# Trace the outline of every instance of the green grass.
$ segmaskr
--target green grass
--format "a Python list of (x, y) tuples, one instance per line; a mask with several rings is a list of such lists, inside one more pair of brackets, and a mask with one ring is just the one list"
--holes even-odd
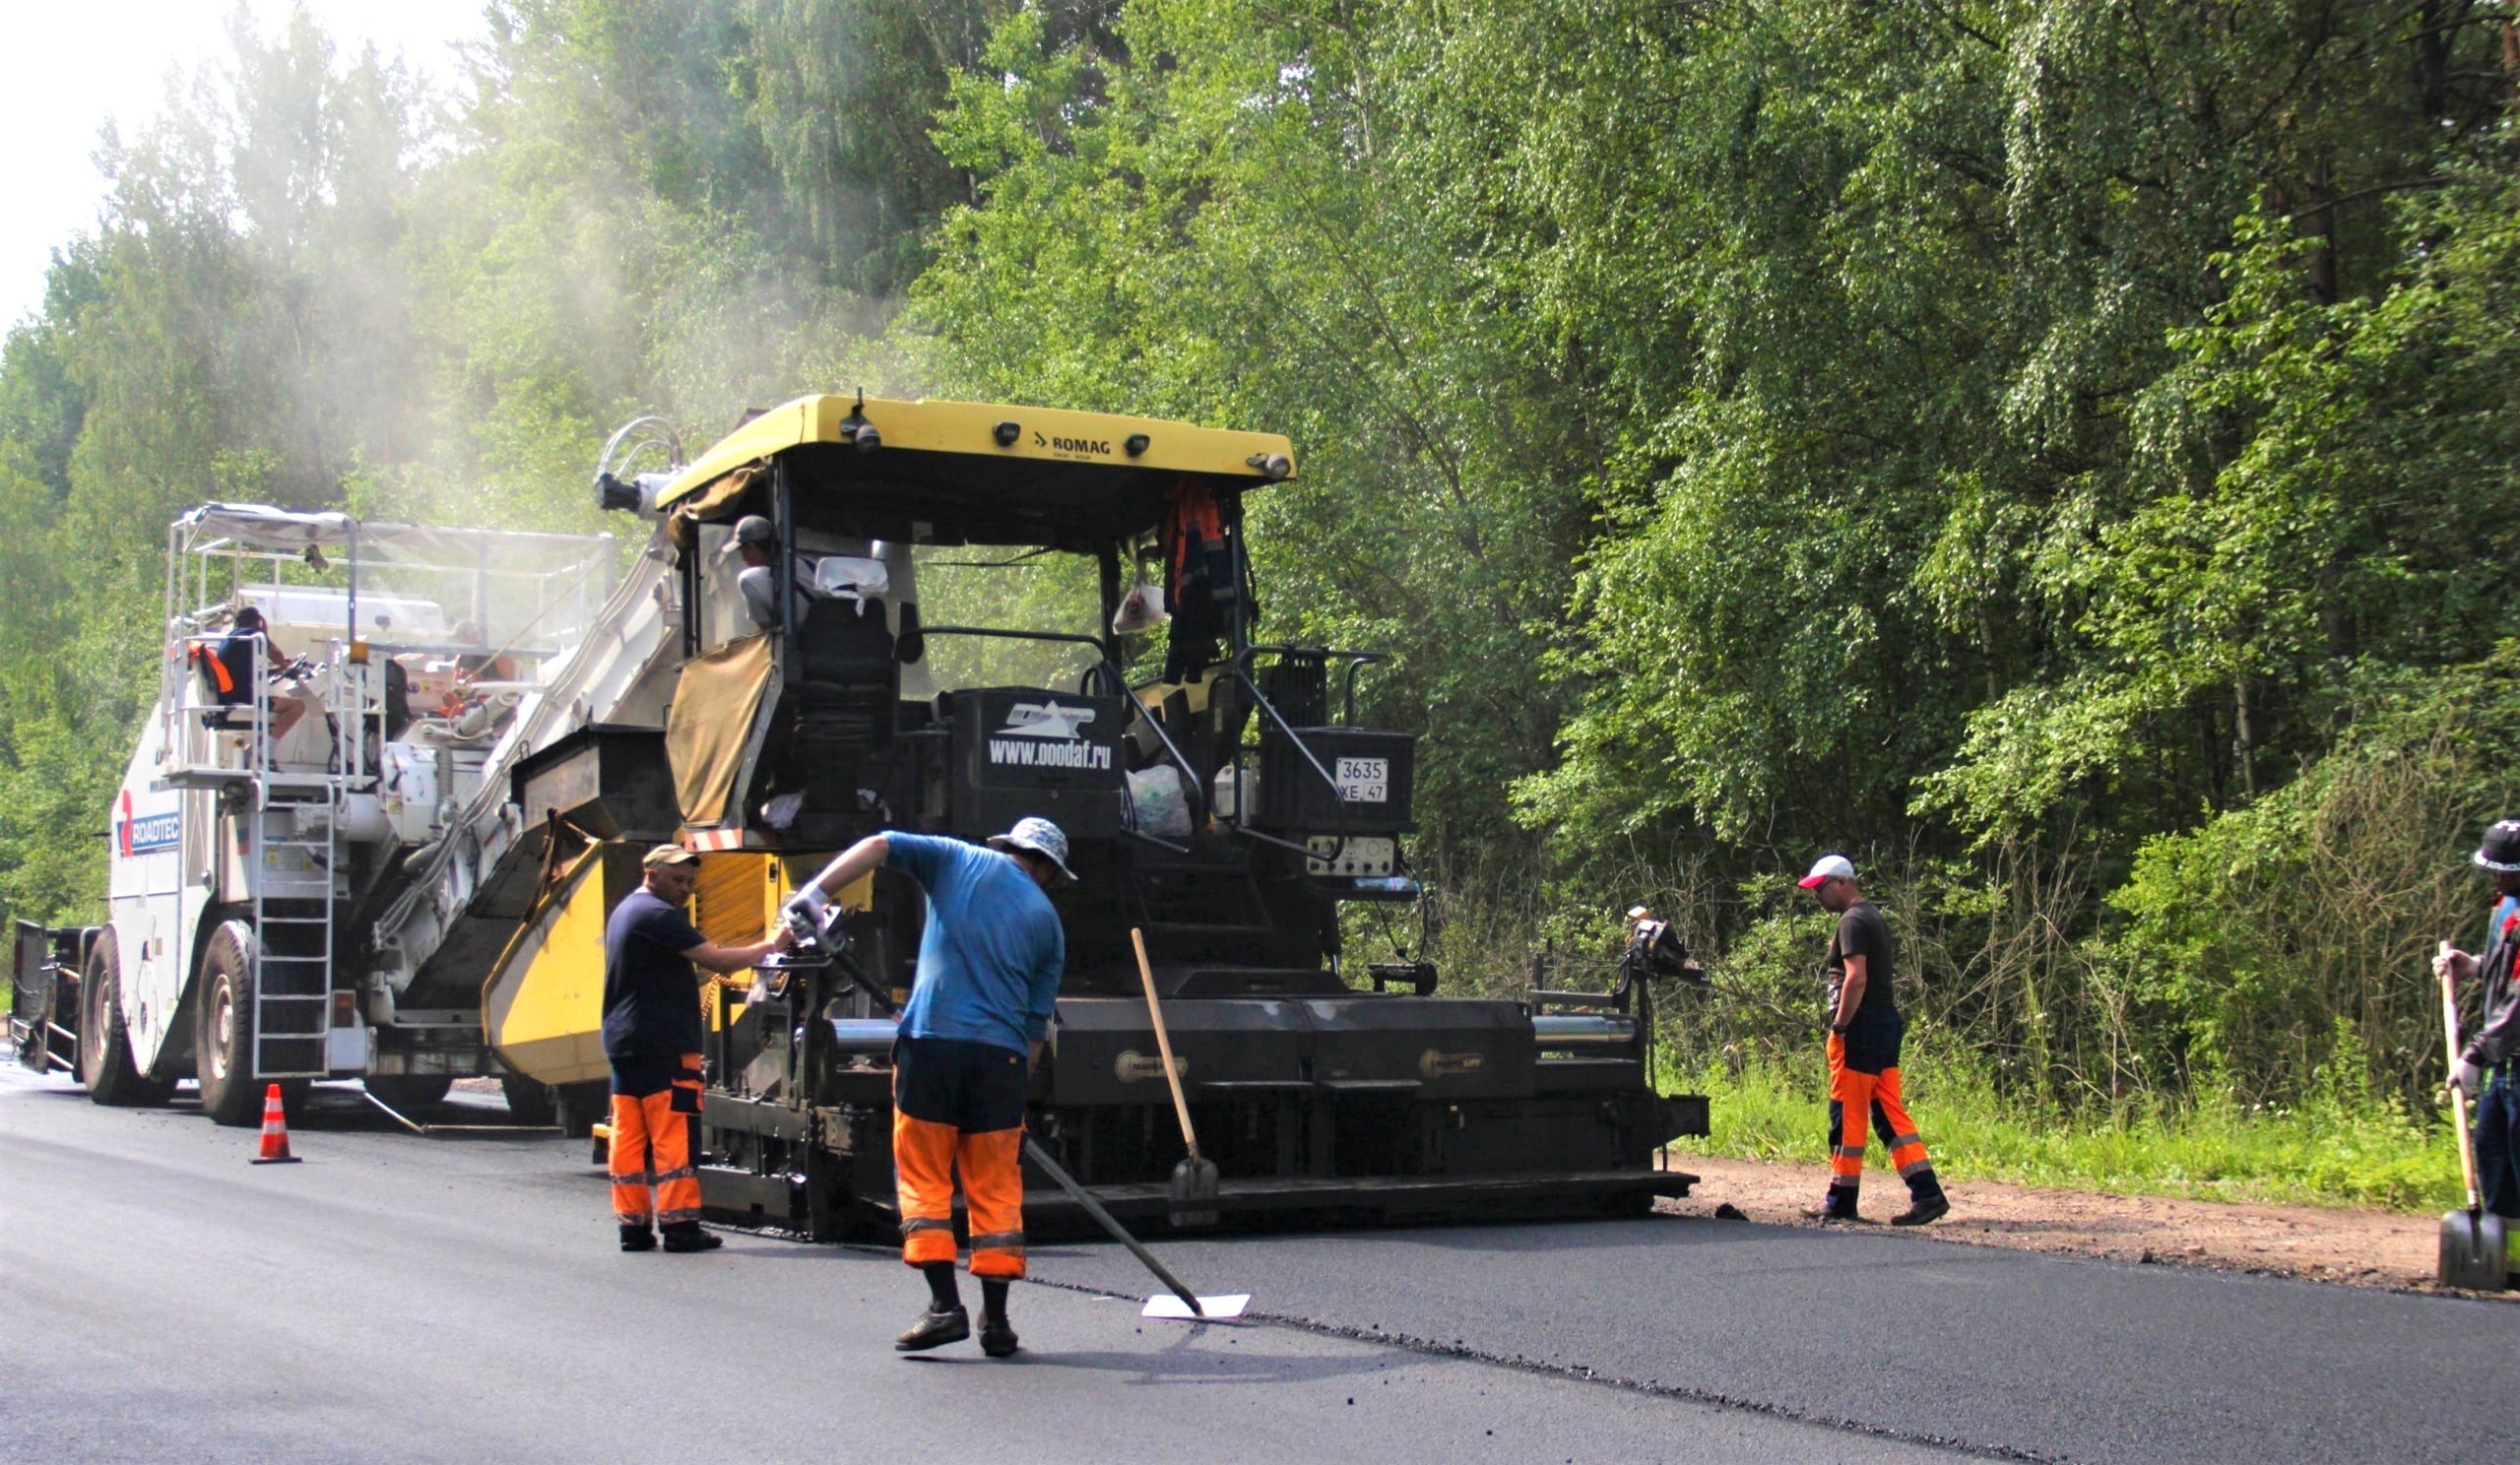
[[(2385, 1105), (2346, 1106), (2320, 1101), (2293, 1111), (2239, 1112), (2212, 1105), (2157, 1106), (2103, 1117), (2050, 1116), (2028, 1113), (1968, 1072), (1941, 1074), (1924, 1064), (1903, 1070), (1907, 1104), (1942, 1176), (1955, 1181), (1981, 1178), (2030, 1184), (2208, 1199), (2368, 1206), (2410, 1212), (2441, 1211), (2464, 1201), (2456, 1150), (2443, 1123), (2419, 1123)], [(1749, 1065), (1736, 1078), (1720, 1066), (1682, 1082), (1712, 1098), (1712, 1136), (1699, 1143), (1705, 1153), (1737, 1158), (1821, 1163), (1825, 1157), (1823, 1077), (1816, 1052), (1809, 1072), (1771, 1065)], [(1875, 1143), (1867, 1164), (1883, 1169), (1887, 1152)]]

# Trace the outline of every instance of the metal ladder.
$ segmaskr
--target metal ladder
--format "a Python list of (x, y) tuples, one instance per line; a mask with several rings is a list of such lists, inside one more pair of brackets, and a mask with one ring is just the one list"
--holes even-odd
[(253, 1076), (258, 1079), (326, 1077), (332, 989), (335, 871), (339, 860), (339, 779), (325, 775), (268, 775), (257, 787), (253, 854)]

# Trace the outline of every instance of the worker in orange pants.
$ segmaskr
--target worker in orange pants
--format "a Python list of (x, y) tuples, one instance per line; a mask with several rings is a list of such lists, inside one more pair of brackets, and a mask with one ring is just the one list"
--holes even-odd
[[(617, 1079), (611, 1097), (609, 1163), (615, 1214), (625, 1239), (648, 1236), (651, 1218), (665, 1228), (669, 1242), (699, 1228), (701, 1194), (694, 1167), (702, 1081), (701, 1053), (682, 1054), (675, 1069), (652, 1068), (645, 1081)], [(623, 1092), (625, 1087), (647, 1092)]]
[(1025, 1272), (1019, 1164), (1029, 1070), (1023, 1053), (983, 1043), (932, 1038), (903, 1040), (896, 1045), (893, 1151), (906, 1264), (919, 1267), (955, 1262), (957, 1246), (952, 1230), (954, 1172), (960, 1171), (970, 1236), (970, 1271), (985, 1284), (1021, 1279)]
[(1870, 1073), (1850, 1064), (1845, 1037), (1832, 1033), (1828, 1043), (1832, 1179), (1823, 1218), (1854, 1217), (1865, 1154), (1867, 1125), (1878, 1131), (1890, 1150), (1891, 1162), (1911, 1190), (1911, 1211), (1892, 1218), (1895, 1225), (1925, 1224), (1948, 1209), (1916, 1126), (1902, 1102), (1900, 1071), (1894, 1061)]
[(845, 851), (787, 903), (800, 924), (821, 925), (833, 894), (880, 866), (917, 878), (930, 902), (911, 993), (894, 1047), (894, 1164), (905, 1263), (921, 1271), (932, 1295), (919, 1320), (894, 1340), (899, 1352), (924, 1351), (966, 1339), (972, 1332), (956, 1287), (952, 1203), (956, 1172), (966, 1200), (973, 1273), (983, 1284), (983, 1353), (1002, 1359), (1019, 1347), (1005, 1309), (1011, 1282), (1025, 1275), (1019, 1162), (1030, 1070), (1039, 1058), (1065, 968), (1065, 929), (1047, 891), (1072, 880), (1066, 835), (1050, 820), (1028, 816), (982, 848), (946, 838), (895, 832), (872, 836)]
[(683, 913), (699, 872), (699, 856), (676, 845), (659, 845), (643, 857), (643, 885), (620, 900), (607, 921), (602, 1032), (612, 1078), (610, 1164), (621, 1250), (656, 1250), (660, 1225), (666, 1251), (690, 1252), (716, 1248), (723, 1241), (700, 1227), (701, 1194), (694, 1168), (701, 1102), (703, 1029), (696, 966), (724, 973), (752, 967), (793, 942), (786, 929), (760, 943), (731, 948), (708, 941)]
[(1917, 1131), (1902, 1101), (1899, 1056), (1905, 1026), (1892, 992), (1894, 950), (1890, 926), (1879, 909), (1863, 897), (1852, 863), (1843, 855), (1824, 856), (1800, 882), (1838, 921), (1826, 960), (1831, 1181), (1821, 1205), (1806, 1214), (1825, 1221), (1859, 1220), (1857, 1210), (1868, 1124), (1881, 1134), (1910, 1194), (1910, 1206), (1891, 1219), (1896, 1226), (1927, 1225), (1950, 1210)]

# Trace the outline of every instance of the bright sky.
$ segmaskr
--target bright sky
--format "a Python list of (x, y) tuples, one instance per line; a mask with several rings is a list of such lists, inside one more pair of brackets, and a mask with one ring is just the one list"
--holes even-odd
[[(223, 60), (231, 0), (11, 0), (0, 11), (0, 49), (19, 58), (0, 94), (0, 138), (6, 140), (6, 208), (0, 208), (0, 330), (24, 320), (38, 310), (51, 250), (95, 225), (105, 186), (93, 161), (100, 127), (110, 117), (130, 128), (160, 111), (169, 73)], [(455, 60), (449, 42), (485, 34), (484, 0), (296, 0), (347, 56), (371, 41), (389, 55), (399, 51), (413, 69), (440, 83), (450, 79)], [(291, 0), (248, 0), (247, 7), (266, 35), (278, 32)]]

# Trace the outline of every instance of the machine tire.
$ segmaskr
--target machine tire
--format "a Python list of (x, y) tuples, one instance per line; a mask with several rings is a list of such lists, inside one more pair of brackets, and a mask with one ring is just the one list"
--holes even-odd
[(434, 1110), (443, 1103), (452, 1085), (452, 1076), (439, 1074), (371, 1075), (364, 1076), (362, 1082), (367, 1092), (391, 1109), (408, 1116), (416, 1116)]
[(118, 947), (110, 928), (98, 933), (83, 969), (78, 1073), (96, 1104), (113, 1107), (146, 1107), (165, 1104), (173, 1085), (151, 1079), (137, 1068), (130, 1046), (128, 1030), (119, 1009)]
[(195, 985), (194, 1031), (197, 1074), (204, 1112), (217, 1123), (233, 1127), (257, 1125), (262, 1120), (263, 1095), (252, 1075), (252, 1005), (244, 984), (251, 967), (252, 927), (242, 920), (221, 922), (204, 943)]
[(538, 1127), (549, 1126), (555, 1122), (555, 1099), (551, 1087), (540, 1081), (512, 1072), (500, 1074), (502, 1092), (511, 1115), (518, 1123)]

